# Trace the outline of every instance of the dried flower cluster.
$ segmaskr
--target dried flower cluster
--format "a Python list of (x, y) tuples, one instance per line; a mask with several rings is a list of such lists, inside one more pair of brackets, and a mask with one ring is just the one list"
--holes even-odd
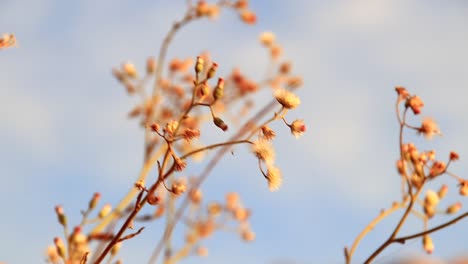
[[(418, 95), (411, 95), (403, 86), (397, 86), (395, 90), (398, 94), (396, 110), (400, 128), (400, 139), (399, 144), (400, 156), (396, 163), (397, 171), (402, 181), (402, 196), (401, 201), (394, 202), (391, 208), (382, 211), (361, 233), (356, 239), (350, 249), (345, 248), (346, 263), (350, 263), (355, 250), (361, 239), (380, 221), (398, 209), (405, 209), (404, 213), (395, 229), (387, 240), (369, 256), (365, 263), (369, 263), (392, 243), (403, 243), (407, 240), (418, 238), (422, 238), (423, 249), (429, 254), (433, 252), (435, 247), (430, 234), (453, 224), (468, 215), (465, 213), (441, 225), (429, 228), (430, 220), (440, 214), (450, 215), (457, 214), (463, 206), (461, 202), (455, 202), (445, 208), (440, 209), (440, 202), (446, 195), (449, 190), (448, 184), (439, 185), (437, 192), (431, 185), (440, 184), (439, 180), (448, 181), (453, 178), (458, 184), (458, 193), (462, 196), (468, 196), (468, 180), (462, 178), (449, 171), (449, 166), (460, 158), (458, 153), (453, 151), (442, 160), (436, 156), (436, 150), (422, 151), (412, 143), (404, 141), (404, 129), (412, 130), (428, 139), (432, 139), (436, 135), (441, 135), (438, 125), (432, 118), (424, 117), (420, 125), (410, 125), (406, 120), (409, 109), (415, 115), (420, 115), (425, 104)], [(418, 233), (406, 236), (398, 236), (399, 232), (411, 214), (422, 221), (422, 230)], [(404, 106), (403, 110), (400, 109), (402, 104)]]
[[(201, 184), (222, 156), (235, 145), (242, 144), (249, 145), (259, 165), (260, 171), (266, 179), (270, 190), (278, 190), (282, 182), (281, 171), (274, 165), (275, 153), (272, 143), (276, 133), (268, 125), (276, 121), (286, 124), (287, 129), (297, 138), (305, 132), (306, 128), (302, 118), (289, 122), (285, 119), (288, 112), (299, 106), (300, 98), (292, 92), (302, 85), (302, 78), (292, 75), (292, 63), (281, 61), (281, 48), (272, 32), (260, 34), (261, 44), (270, 50), (272, 72), (263, 79), (249, 77), (236, 67), (226, 76), (217, 76), (220, 67), (206, 51), (195, 58), (172, 58), (166, 63), (165, 58), (169, 44), (180, 28), (193, 21), (204, 18), (216, 18), (223, 9), (231, 9), (238, 13), (241, 20), (247, 24), (254, 24), (257, 19), (256, 14), (250, 10), (248, 0), (227, 1), (223, 0), (216, 3), (200, 0), (194, 3), (188, 1), (184, 17), (175, 23), (165, 38), (158, 57), (148, 57), (142, 70), (128, 60), (112, 70), (113, 75), (130, 96), (136, 97), (140, 102), (127, 113), (130, 118), (137, 119), (145, 131), (144, 165), (132, 189), (113, 209), (108, 203), (96, 211), (101, 195), (96, 193), (91, 199), (80, 223), (70, 232), (67, 218), (61, 205), (56, 208), (57, 217), (64, 230), (64, 239), (57, 237), (47, 251), (49, 263), (101, 263), (105, 260), (109, 263), (116, 258), (125, 241), (138, 236), (145, 227), (135, 227), (166, 217), (166, 226), (150, 262), (155, 262), (159, 255), (163, 255), (165, 263), (173, 263), (193, 254), (204, 256), (208, 255), (208, 249), (201, 244), (216, 231), (233, 228), (229, 223), (236, 223), (234, 229), (244, 241), (250, 241), (256, 238), (248, 222), (251, 212), (242, 205), (237, 193), (229, 192), (224, 203), (209, 203), (204, 206)], [(256, 113), (252, 113), (254, 102), (251, 95), (263, 89), (271, 89), (273, 95), (270, 102)], [(205, 171), (198, 175), (187, 177), (191, 160), (200, 160), (213, 150), (218, 151), (207, 164)], [(198, 138), (205, 133), (222, 133), (240, 126), (231, 138), (223, 142), (202, 143)], [(186, 223), (187, 231), (184, 244), (177, 251), (172, 234), (175, 225), (180, 222)], [(151, 171), (156, 171), (156, 177), (148, 177)], [(90, 214), (95, 214), (94, 218), (89, 218)]]

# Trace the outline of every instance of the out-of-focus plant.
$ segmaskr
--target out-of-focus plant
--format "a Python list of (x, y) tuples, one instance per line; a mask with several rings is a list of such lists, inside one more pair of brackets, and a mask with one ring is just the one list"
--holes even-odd
[[(461, 196), (468, 196), (468, 180), (461, 178), (448, 170), (450, 165), (459, 159), (459, 153), (452, 151), (443, 159), (436, 158), (436, 150), (423, 151), (419, 149), (411, 142), (406, 142), (404, 138), (404, 130), (409, 130), (430, 139), (442, 133), (433, 118), (424, 117), (420, 125), (412, 125), (407, 122), (407, 115), (411, 112), (415, 115), (419, 115), (422, 111), (424, 104), (421, 98), (416, 95), (411, 95), (402, 85), (395, 88), (397, 93), (396, 110), (399, 127), (399, 144), (400, 156), (396, 163), (397, 171), (401, 178), (401, 200), (393, 203), (391, 207), (381, 211), (378, 216), (369, 223), (356, 238), (351, 247), (344, 250), (346, 263), (350, 263), (359, 243), (378, 223), (399, 209), (403, 209), (403, 214), (390, 235), (363, 263), (370, 263), (391, 244), (398, 243), (403, 244), (410, 239), (421, 239), (424, 250), (429, 254), (434, 251), (434, 244), (430, 235), (451, 225), (468, 216), (468, 212), (458, 214), (463, 204), (459, 202), (454, 202), (446, 208), (440, 208), (439, 201), (445, 197), (449, 189), (446, 183), (440, 185), (441, 181), (455, 180), (458, 184), (458, 191)], [(409, 235), (400, 235), (401, 230), (411, 215), (422, 220), (422, 230)], [(442, 224), (430, 228), (429, 221), (437, 215), (454, 215), (459, 214), (455, 218)], [(433, 190), (435, 184), (437, 191)]]
[(5, 33), (1, 38), (0, 36), (0, 50), (16, 46), (17, 45), (16, 38), (14, 35), (14, 34)]
[[(187, 1), (186, 10), (182, 18), (174, 23), (164, 39), (157, 57), (148, 57), (143, 74), (130, 61), (113, 70), (113, 75), (125, 88), (129, 95), (139, 97), (141, 102), (129, 112), (129, 117), (138, 119), (145, 130), (144, 145), (144, 163), (139, 175), (131, 189), (113, 209), (109, 203), (100, 207), (101, 194), (95, 193), (90, 200), (86, 210), (82, 211), (82, 219), (76, 224), (70, 225), (62, 206), (55, 206), (58, 222), (63, 226), (63, 237), (57, 237), (47, 251), (49, 263), (102, 263), (105, 259), (109, 264), (114, 260), (125, 241), (134, 238), (144, 231), (142, 225), (165, 218), (165, 228), (149, 262), (154, 264), (163, 251), (163, 263), (174, 263), (192, 254), (207, 255), (209, 250), (203, 246), (203, 240), (219, 230), (232, 229), (245, 241), (252, 241), (256, 237), (248, 222), (251, 211), (242, 204), (239, 195), (234, 192), (227, 193), (224, 202), (204, 202), (201, 185), (223, 156), (231, 151), (234, 145), (247, 145), (258, 162), (260, 173), (266, 180), (270, 191), (278, 190), (282, 182), (281, 171), (275, 164), (275, 153), (272, 143), (276, 133), (268, 126), (275, 121), (282, 123), (297, 138), (307, 130), (302, 119), (289, 121), (286, 115), (300, 104), (300, 99), (292, 92), (302, 85), (302, 79), (292, 74), (292, 64), (282, 59), (282, 50), (271, 31), (260, 34), (260, 42), (268, 50), (271, 63), (267, 76), (259, 80), (254, 80), (238, 69), (234, 69), (228, 76), (216, 77), (219, 65), (213, 61), (208, 53), (199, 54), (195, 60), (174, 58), (166, 62), (167, 50), (175, 34), (184, 26), (194, 21), (205, 18), (216, 18), (224, 8), (238, 13), (241, 20), (247, 24), (255, 24), (257, 16), (250, 10), (248, 0), (221, 0), (215, 3), (200, 0), (195, 2)], [(233, 127), (228, 123), (240, 123), (239, 128), (229, 139), (219, 142), (202, 143), (197, 140), (206, 129), (215, 128), (211, 133), (221, 133)], [(203, 171), (197, 176), (186, 177), (186, 167), (194, 160), (200, 159), (205, 152), (217, 151), (207, 163)], [(265, 88), (271, 88), (273, 96), (269, 102), (259, 107), (259, 112), (253, 113), (254, 94)], [(183, 245), (178, 248), (172, 235), (176, 224), (182, 222), (186, 225), (186, 234)], [(152, 170), (156, 171), (156, 177), (149, 175)]]

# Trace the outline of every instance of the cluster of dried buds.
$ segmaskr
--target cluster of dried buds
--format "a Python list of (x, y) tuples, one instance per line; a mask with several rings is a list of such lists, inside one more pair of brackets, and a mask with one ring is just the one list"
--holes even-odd
[[(85, 263), (83, 262), (90, 253), (90, 243), (94, 241), (110, 241), (114, 235), (110, 233), (104, 233), (92, 235), (86, 235), (83, 231), (85, 226), (93, 223), (107, 216), (111, 212), (112, 208), (110, 204), (104, 204), (99, 211), (96, 212), (95, 218), (89, 219), (90, 214), (94, 212), (97, 207), (101, 197), (100, 193), (95, 193), (90, 200), (88, 204), (88, 208), (84, 211), (81, 211), (82, 217), (80, 224), (76, 225), (71, 233), (69, 233), (69, 226), (67, 217), (62, 206), (56, 205), (55, 210), (59, 224), (63, 227), (65, 240), (60, 237), (55, 237), (53, 245), (49, 246), (46, 251), (47, 261), (54, 264), (59, 263), (68, 263), (72, 264), (77, 263)], [(116, 256), (120, 247), (120, 243), (111, 250), (111, 256)]]
[[(225, 77), (216, 77), (219, 65), (211, 59), (209, 53), (204, 53), (193, 59), (174, 58), (165, 64), (165, 49), (169, 43), (163, 44), (159, 58), (148, 57), (143, 71), (139, 71), (135, 65), (127, 61), (112, 71), (114, 76), (125, 89), (129, 95), (137, 97), (140, 101), (129, 113), (129, 117), (140, 119), (140, 125), (145, 128), (145, 166), (157, 167), (158, 179), (150, 185), (145, 185), (145, 180), (149, 173), (142, 173), (135, 186), (140, 192), (135, 206), (118, 205), (112, 213), (111, 205), (105, 205), (97, 215), (96, 219), (127, 219), (120, 230), (133, 226), (133, 221), (151, 221), (163, 216), (169, 206), (184, 195), (195, 210), (190, 210), (185, 222), (188, 227), (186, 242), (190, 249), (183, 247), (180, 252), (167, 257), (173, 259), (186, 256), (195, 248), (198, 255), (207, 255), (207, 249), (199, 244), (201, 240), (210, 236), (214, 231), (226, 228), (230, 219), (239, 224), (235, 229), (245, 241), (252, 241), (256, 235), (251, 231), (248, 221), (251, 212), (243, 207), (237, 193), (227, 193), (226, 203), (212, 203), (202, 207), (202, 196), (199, 183), (189, 182), (179, 174), (186, 169), (188, 158), (199, 159), (203, 153), (215, 147), (228, 146), (235, 144), (251, 144), (251, 149), (258, 161), (261, 172), (268, 181), (269, 189), (273, 191), (280, 187), (282, 180), (280, 171), (274, 164), (274, 152), (271, 142), (276, 134), (268, 125), (274, 121), (283, 122), (296, 138), (300, 136), (307, 130), (302, 118), (290, 122), (286, 121), (286, 114), (300, 104), (300, 99), (292, 92), (302, 85), (302, 78), (292, 75), (292, 63), (279, 61), (282, 54), (281, 46), (276, 42), (274, 34), (270, 32), (260, 35), (260, 41), (270, 52), (272, 70), (264, 81), (255, 81), (236, 68)], [(82, 230), (85, 224), (95, 222), (86, 218), (96, 206), (100, 196), (96, 196), (89, 202), (89, 208), (83, 214), (83, 221), (69, 234), (65, 215), (61, 207), (56, 210), (59, 220), (65, 231), (65, 243), (58, 237), (48, 251), (49, 262), (86, 263), (90, 241), (111, 241), (108, 245), (111, 257), (116, 256), (122, 240), (136, 236), (142, 229), (121, 239), (122, 232), (115, 233), (109, 232), (103, 233), (96, 228), (88, 235), (84, 235)], [(269, 105), (273, 105), (279, 109), (269, 120), (257, 126), (256, 121), (249, 121), (240, 129), (241, 135), (235, 140), (203, 146), (197, 142), (201, 135), (201, 128), (204, 122), (208, 122), (225, 132), (229, 127), (227, 123), (240, 123), (250, 111), (253, 105), (251, 95), (268, 86), (273, 89), (274, 97)], [(246, 24), (255, 24), (257, 15), (251, 11), (247, 0), (221, 0), (213, 4), (200, 0), (193, 3), (189, 0), (186, 14), (182, 20), (175, 22), (166, 39), (170, 40), (172, 35), (182, 26), (195, 19), (204, 17), (215, 18), (223, 7), (234, 9)], [(150, 214), (138, 214), (144, 204), (153, 205)], [(261, 111), (250, 120), (261, 120), (268, 112)], [(98, 258), (104, 258), (107, 254), (105, 249)], [(226, 123), (221, 115), (230, 118)], [(172, 168), (167, 166), (172, 160)], [(128, 196), (123, 199), (131, 200)], [(102, 220), (97, 226), (106, 221)]]
[[(446, 176), (453, 178), (458, 182), (459, 194), (463, 196), (468, 196), (468, 181), (448, 171), (450, 164), (459, 159), (459, 154), (453, 151), (449, 154), (446, 161), (437, 159), (435, 150), (421, 151), (412, 143), (401, 143), (401, 157), (397, 162), (396, 167), (402, 179), (408, 183), (407, 192), (417, 197), (422, 194), (422, 189), (430, 182), (439, 177)], [(398, 94), (398, 98), (397, 105), (404, 104), (404, 109), (402, 114), (398, 109), (398, 117), (401, 125), (401, 129), (406, 128), (413, 130), (418, 134), (425, 136), (427, 139), (431, 139), (435, 135), (442, 135), (437, 124), (432, 118), (424, 117), (420, 126), (413, 126), (407, 123), (406, 118), (407, 110), (411, 110), (414, 115), (419, 115), (422, 111), (424, 104), (421, 98), (415, 95), (412, 95), (403, 87), (397, 85), (396, 90)], [(443, 184), (437, 192), (431, 189), (426, 190), (423, 200), (417, 200), (421, 205), (422, 209), (420, 213), (414, 210), (414, 214), (423, 220), (425, 230), (427, 230), (427, 222), (437, 214), (456, 214), (461, 208), (463, 203), (459, 202), (453, 203), (443, 210), (438, 209), (439, 201), (445, 197), (449, 189), (447, 184)], [(430, 236), (427, 234), (423, 236), (423, 246), (426, 252), (430, 253), (434, 250), (434, 245)], [(408, 197), (403, 193), (404, 197)]]

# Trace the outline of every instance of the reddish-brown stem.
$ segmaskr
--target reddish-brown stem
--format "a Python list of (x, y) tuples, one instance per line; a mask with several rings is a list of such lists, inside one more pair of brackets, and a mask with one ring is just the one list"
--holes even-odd
[(118, 232), (109, 243), (103, 251), (99, 256), (94, 263), (97, 264), (101, 263), (102, 261), (110, 251), (115, 244), (118, 243), (121, 237), (126, 230), (129, 226), (139, 211), (141, 210), (142, 206), (140, 206), (140, 202), (144, 192), (144, 190), (142, 190), (137, 197), (137, 198), (134, 209), (130, 215), (122, 226)]

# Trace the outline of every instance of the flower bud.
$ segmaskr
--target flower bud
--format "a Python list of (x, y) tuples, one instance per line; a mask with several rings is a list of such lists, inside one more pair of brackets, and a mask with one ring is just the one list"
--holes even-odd
[(451, 151), (449, 157), (450, 161), (455, 161), (459, 160), (459, 154), (457, 152), (453, 151)]
[(405, 105), (406, 107), (410, 107), (414, 114), (417, 115), (421, 113), (422, 108), (424, 105), (424, 104), (420, 97), (416, 96), (411, 96), (413, 97), (408, 98)]
[(93, 196), (91, 200), (90, 199), (89, 204), (88, 206), (89, 210), (94, 209), (99, 201), (101, 196), (100, 193), (96, 192)]
[(122, 65), (122, 69), (124, 73), (128, 76), (132, 78), (136, 78), (138, 76), (137, 71), (134, 65), (135, 64), (129, 63), (125, 63)]
[(228, 130), (228, 126), (222, 119), (218, 117), (214, 117), (213, 121), (215, 125), (224, 131)]
[(213, 96), (215, 100), (217, 100), (223, 97), (224, 91), (224, 79), (219, 77), (218, 82), (213, 92)]
[(56, 247), (58, 255), (63, 259), (67, 258), (66, 257), (66, 249), (64, 244), (61, 238), (57, 237), (55, 238), (54, 239), (54, 243)]
[(297, 138), (298, 138), (306, 131), (306, 127), (303, 121), (304, 120), (297, 120), (293, 121), (290, 126), (291, 133)]
[(209, 79), (213, 78), (215, 74), (218, 67), (218, 64), (213, 62), (213, 63), (209, 69), (207, 73), (207, 79)]
[(179, 179), (173, 182), (171, 190), (175, 195), (179, 195), (185, 192), (187, 187), (186, 184), (185, 180)]
[(195, 72), (197, 75), (203, 71), (204, 67), (204, 60), (201, 56), (197, 56), (197, 59), (195, 65)]
[(438, 192), (438, 196), (440, 200), (441, 199), (445, 197), (448, 191), (448, 187), (445, 183), (444, 185), (442, 185)]
[(468, 181), (466, 180), (462, 180), (464, 181), (461, 181), (459, 185), (460, 187), (459, 191), (460, 195), (464, 196), (468, 196)]
[(460, 202), (458, 202), (448, 207), (446, 211), (447, 214), (454, 214), (458, 212), (461, 208), (462, 207), (462, 203)]
[(103, 218), (107, 216), (112, 210), (112, 206), (109, 204), (105, 204), (98, 214), (98, 215), (99, 218)]
[(428, 205), (429, 206), (434, 206), (434, 207), (438, 205), (439, 201), (439, 197), (437, 193), (436, 193), (432, 190), (428, 190), (426, 193), (426, 195), (424, 203)]
[(61, 225), (65, 227), (67, 224), (67, 218), (65, 214), (64, 215), (63, 207), (59, 205), (55, 207), (56, 215), (57, 213), (58, 220)]
[(423, 246), (425, 251), (429, 254), (431, 254), (432, 253), (434, 249), (434, 245), (430, 236), (428, 235), (424, 235), (423, 238)]

